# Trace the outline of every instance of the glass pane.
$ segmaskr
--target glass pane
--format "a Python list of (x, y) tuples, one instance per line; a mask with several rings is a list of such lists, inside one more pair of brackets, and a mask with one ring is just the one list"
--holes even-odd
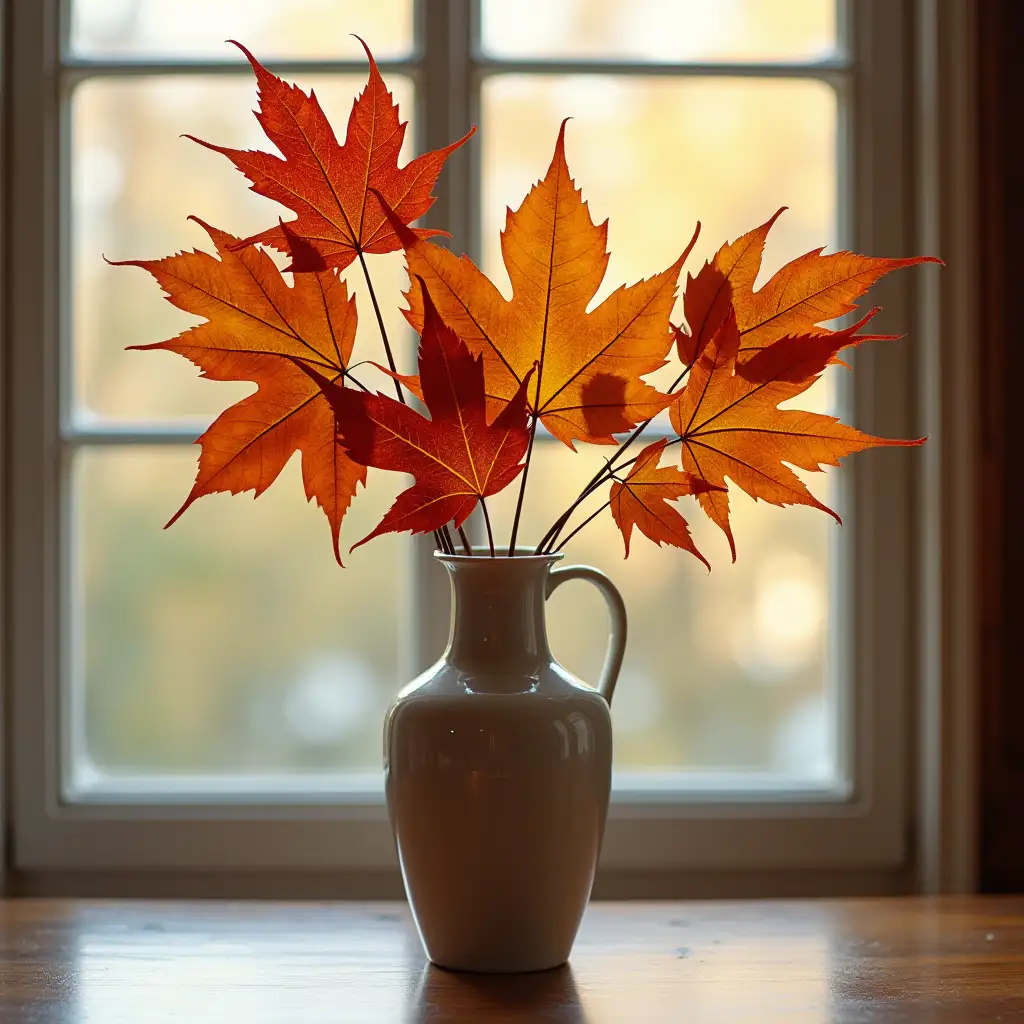
[[(255, 101), (254, 78), (249, 76), (172, 76), (88, 80), (75, 90), (72, 105), (72, 227), (73, 395), (77, 414), (140, 420), (195, 416), (210, 417), (253, 389), (251, 385), (200, 380), (197, 369), (180, 356), (163, 352), (124, 352), (125, 346), (165, 340), (200, 321), (165, 302), (155, 281), (141, 269), (108, 266), (103, 257), (115, 260), (159, 258), (193, 246), (210, 252), (211, 244), (203, 228), (185, 219), (192, 214), (243, 238), (292, 215), (286, 209), (250, 191), (247, 181), (226, 158), (181, 137), (184, 132), (228, 147), (273, 149), (251, 112)], [(372, 257), (368, 264), (404, 368), (412, 369), (412, 336), (399, 309), (401, 288), (407, 286), (401, 253)], [(361, 76), (302, 77), (302, 88), (314, 88), (338, 135), (343, 139), (351, 102), (366, 80)], [(351, 289), (357, 292), (361, 320), (355, 358), (383, 360), (378, 330), (357, 266), (345, 272)], [(413, 108), (410, 80), (392, 75), (389, 82), (405, 118)], [(403, 160), (411, 156), (411, 125)]]
[(836, 48), (836, 13), (834, 0), (662, 0), (520, 0), (515, 4), (502, 0), (483, 0), (483, 43), (486, 50), (497, 56), (533, 59), (554, 58), (578, 59), (604, 58), (640, 61), (788, 61), (813, 60), (831, 56)]
[[(73, 608), (72, 731), (80, 754), (72, 768), (79, 783), (109, 772), (259, 772), (380, 770), (382, 714), (408, 672), (404, 659), (409, 551), (406, 537), (384, 537), (344, 558), (347, 568), (336, 567), (323, 513), (305, 502), (296, 458), (258, 502), (221, 494), (201, 499), (168, 531), (160, 529), (186, 495), (195, 473), (195, 448), (103, 448), (80, 451), (74, 465), (77, 552)], [(373, 528), (403, 483), (397, 474), (381, 474), (356, 498), (343, 527), (343, 552)]]
[[(734, 79), (657, 79), (622, 76), (548, 76), (504, 75), (489, 79), (484, 88), (482, 256), (485, 270), (507, 295), (510, 287), (501, 259), (499, 240), (507, 208), (516, 209), (533, 183), (547, 171), (562, 118), (572, 115), (566, 131), (567, 162), (596, 223), (609, 219), (609, 265), (599, 300), (623, 283), (633, 283), (668, 267), (686, 246), (698, 219), (703, 227), (686, 269), (694, 273), (725, 242), (764, 222), (781, 205), (791, 206), (771, 230), (763, 264), (769, 273), (797, 255), (836, 240), (837, 200), (836, 134), (837, 104), (834, 90), (820, 82)], [(669, 366), (650, 381), (669, 388), (676, 371)], [(675, 319), (683, 318), (680, 297)]]
[[(783, 203), (792, 207), (775, 226), (766, 249), (763, 278), (791, 257), (834, 240), (837, 215), (836, 97), (825, 84), (809, 81), (508, 75), (489, 79), (484, 94), (483, 263), (506, 294), (509, 287), (497, 244), (506, 206), (515, 207), (548, 165), (561, 118), (574, 115), (567, 129), (567, 161), (597, 223), (609, 217), (610, 264), (599, 296), (665, 268), (679, 255), (699, 218), (704, 228), (687, 268), (694, 272), (722, 243), (761, 223)], [(811, 509), (778, 509), (737, 495), (733, 503), (739, 559), (733, 566), (725, 540), (690, 501), (686, 513), (699, 545), (715, 568), (710, 577), (693, 557), (637, 538), (629, 561), (610, 515), (591, 524), (569, 547), (568, 559), (602, 566), (622, 588), (630, 612), (631, 632), (624, 675), (615, 702), (617, 765), (620, 770), (778, 771), (821, 782), (835, 771), (836, 714), (828, 670), (830, 551), (837, 529), (828, 517)], [(580, 586), (563, 589), (552, 600), (553, 645), (557, 655), (584, 679), (596, 680), (606, 640), (606, 619), (599, 597)], [(537, 452), (524, 536), (537, 540), (610, 452), (591, 448), (576, 456), (548, 442)], [(799, 404), (819, 411), (833, 405), (833, 383), (827, 379)], [(514, 494), (496, 500), (493, 514), (507, 539)], [(828, 501), (823, 478), (814, 473), (814, 491)]]
[[(626, 658), (613, 703), (617, 771), (771, 771), (811, 782), (830, 782), (836, 769), (834, 705), (828, 682), (829, 553), (839, 528), (829, 516), (809, 508), (775, 508), (736, 492), (730, 499), (739, 560), (733, 565), (725, 538), (689, 498), (679, 503), (699, 548), (714, 568), (711, 574), (690, 553), (656, 546), (634, 530), (629, 559), (610, 513), (599, 516), (567, 545), (565, 563), (595, 565), (606, 572), (623, 594), (630, 620)], [(535, 543), (599, 468), (604, 454), (590, 447), (575, 455), (556, 441), (544, 441), (535, 451), (520, 536)], [(585, 584), (568, 584), (548, 604), (550, 639), (556, 657), (583, 680), (596, 683), (608, 636), (607, 615), (600, 595)], [(488, 502), (498, 539), (507, 544), (518, 490), (513, 486)], [(603, 489), (573, 521), (579, 523), (608, 497)], [(829, 501), (823, 477), (808, 473), (815, 493)]]
[(412, 0), (374, 0), (373, 4), (352, 0), (203, 0), (72, 0), (70, 44), (73, 54), (90, 58), (214, 60), (243, 60), (237, 49), (224, 43), (228, 39), (240, 40), (263, 62), (275, 59), (363, 59), (363, 49), (352, 34), (363, 37), (378, 59), (406, 56), (413, 48)]

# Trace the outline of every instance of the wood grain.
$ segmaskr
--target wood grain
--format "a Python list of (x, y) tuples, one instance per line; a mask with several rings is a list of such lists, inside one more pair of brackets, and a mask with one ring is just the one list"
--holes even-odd
[(1024, 897), (931, 899), (594, 904), (586, 918), (569, 967), (534, 975), (501, 977), (451, 974), (426, 965), (404, 904), (318, 904), (43, 901), (0, 901), (0, 1021), (22, 1024), (268, 1022), (406, 1022), (719, 1022), (962, 1022), (1024, 1019)]

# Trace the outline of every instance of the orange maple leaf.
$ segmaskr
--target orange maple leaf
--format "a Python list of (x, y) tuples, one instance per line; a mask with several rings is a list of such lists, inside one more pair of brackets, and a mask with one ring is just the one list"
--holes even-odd
[(695, 546), (685, 519), (670, 502), (684, 495), (697, 495), (716, 488), (713, 484), (673, 466), (659, 467), (659, 460), (668, 443), (667, 439), (660, 439), (644, 448), (634, 462), (625, 480), (612, 483), (609, 501), (611, 512), (624, 540), (625, 556), (629, 555), (630, 539), (634, 525), (646, 536), (660, 546), (663, 542), (690, 551), (710, 570), (711, 566)]
[[(920, 445), (924, 440), (892, 440), (872, 436), (840, 423), (835, 417), (789, 409), (778, 409), (778, 405), (804, 392), (818, 379), (817, 375), (791, 381), (793, 366), (808, 365), (815, 359), (826, 362), (816, 336), (807, 336), (802, 340), (782, 339), (774, 356), (765, 358), (756, 381), (735, 371), (741, 340), (736, 315), (731, 309), (693, 366), (688, 384), (670, 410), (670, 417), (682, 448), (682, 466), (708, 483), (723, 487), (727, 478), (752, 496), (776, 505), (803, 504), (818, 508), (840, 520), (838, 515), (816, 499), (789, 466), (816, 471), (827, 465), (839, 465), (839, 458), (870, 447)], [(736, 549), (730, 525), (728, 493), (710, 490), (697, 495), (702, 508), (726, 534), (735, 561)]]
[[(574, 440), (605, 444), (616, 444), (614, 436), (657, 414), (671, 401), (640, 378), (664, 365), (672, 340), (669, 321), (680, 270), (697, 236), (673, 265), (651, 279), (617, 289), (591, 312), (586, 311), (605, 276), (607, 224), (595, 225), (565, 162), (563, 121), (547, 176), (534, 186), (517, 211), (509, 211), (501, 240), (503, 257), (512, 285), (512, 299), (506, 300), (491, 281), (468, 259), (422, 241), (391, 215), (391, 226), (405, 246), (410, 275), (421, 278), (442, 318), (474, 352), (483, 354), (488, 400), (493, 413), (517, 394), (536, 363), (538, 380), (528, 396), (529, 407), (553, 435), (572, 449)], [(415, 286), (407, 294), (410, 308), (406, 316), (417, 331), (423, 324), (423, 302)]]
[(196, 498), (212, 493), (253, 490), (258, 497), (274, 481), (296, 450), (301, 451), (303, 481), (308, 500), (315, 498), (330, 522), (335, 554), (340, 564), (339, 539), (340, 524), (360, 483), (365, 483), (366, 467), (351, 461), (335, 443), (334, 413), (316, 385), (292, 361), (300, 356), (336, 382), (346, 373), (356, 332), (355, 301), (335, 271), (296, 276), (294, 287), (289, 287), (267, 253), (255, 248), (238, 248), (238, 239), (192, 217), (207, 230), (221, 258), (196, 250), (157, 260), (124, 261), (115, 265), (139, 266), (154, 276), (173, 305), (207, 320), (172, 339), (131, 349), (164, 349), (186, 356), (210, 379), (254, 381), (259, 389), (222, 413), (198, 440), (201, 447), (197, 476), (191, 492), (167, 525), (176, 521)]
[[(284, 158), (259, 151), (236, 150), (187, 136), (205, 147), (227, 156), (252, 183), (252, 190), (286, 206), (298, 215), (296, 219), (245, 239), (241, 244), (262, 242), (291, 255), (293, 272), (323, 271), (329, 267), (344, 268), (364, 253), (385, 253), (402, 247), (377, 203), (367, 198), (368, 187), (381, 193), (404, 225), (423, 215), (435, 201), (430, 193), (448, 156), (474, 134), (475, 128), (447, 147), (422, 154), (400, 169), (397, 163), (408, 122), (400, 122), (397, 109), (366, 44), (360, 39), (369, 60), (369, 80), (352, 107), (344, 146), (339, 144), (314, 92), (307, 94), (267, 71), (245, 47), (235, 42), (249, 60), (258, 80), (260, 108), (257, 117), (268, 138), (278, 147)], [(445, 233), (416, 229), (418, 238)]]
[(378, 526), (352, 549), (381, 534), (391, 532), (429, 533), (453, 520), (460, 527), (480, 500), (501, 490), (521, 473), (528, 442), (526, 402), (529, 373), (517, 392), (492, 423), (487, 423), (483, 365), (442, 321), (428, 297), (419, 351), (419, 378), (430, 419), (385, 395), (364, 393), (332, 383), (303, 361), (299, 364), (325, 393), (336, 414), (339, 443), (353, 460), (365, 466), (413, 474), (416, 483), (400, 494)]
[[(764, 246), (770, 229), (786, 207), (782, 208), (763, 224), (722, 247), (695, 277), (688, 275), (684, 297), (684, 312), (690, 331), (675, 329), (680, 360), (691, 366), (727, 316), (729, 309), (734, 309), (740, 337), (740, 364), (752, 352), (788, 335), (830, 333), (821, 324), (856, 310), (855, 300), (865, 293), (878, 279), (896, 269), (927, 262), (942, 263), (935, 257), (890, 259), (862, 256), (846, 250), (822, 256), (823, 247), (811, 251), (786, 264), (758, 290), (753, 289), (761, 267)], [(888, 336), (864, 335), (858, 341), (876, 340)]]

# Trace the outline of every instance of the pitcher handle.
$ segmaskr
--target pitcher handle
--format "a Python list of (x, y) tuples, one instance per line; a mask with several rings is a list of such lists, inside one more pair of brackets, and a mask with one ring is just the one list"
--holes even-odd
[(605, 660), (597, 689), (610, 705), (623, 660), (627, 636), (627, 620), (625, 604), (618, 590), (607, 576), (598, 569), (587, 566), (566, 566), (552, 569), (549, 574), (546, 591), (547, 598), (563, 583), (573, 579), (584, 579), (595, 585), (602, 594), (609, 611), (611, 622), (611, 631)]

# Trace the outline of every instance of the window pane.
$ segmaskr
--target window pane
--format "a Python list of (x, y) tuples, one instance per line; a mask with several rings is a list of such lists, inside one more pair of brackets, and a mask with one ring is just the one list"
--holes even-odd
[(94, 58), (149, 59), (158, 58), (233, 60), (243, 59), (235, 48), (224, 44), (226, 39), (239, 39), (264, 62), (275, 59), (362, 59), (364, 52), (352, 33), (363, 37), (378, 59), (404, 56), (413, 49), (412, 0), (374, 0), (373, 4), (352, 0), (143, 0), (72, 0), (71, 50), (76, 55)]
[[(345, 570), (334, 563), (326, 521), (318, 509), (305, 503), (296, 458), (258, 502), (224, 495), (202, 498), (168, 531), (160, 529), (189, 490), (195, 471), (195, 448), (89, 448), (77, 454), (73, 473), (76, 520), (71, 696), (74, 778), (80, 785), (109, 772), (259, 772), (380, 770), (382, 714), (408, 673), (404, 653), (409, 551), (406, 537), (382, 537), (346, 559)], [(343, 527), (343, 552), (373, 528), (403, 483), (396, 474), (378, 474), (368, 491), (358, 493)]]
[(527, 58), (606, 58), (640, 61), (780, 61), (813, 60), (831, 56), (836, 47), (836, 14), (834, 0), (660, 0), (520, 0), (515, 4), (502, 0), (483, 0), (483, 43), (486, 50), (497, 56)]
[[(630, 618), (626, 659), (613, 704), (617, 771), (772, 771), (812, 782), (831, 782), (835, 771), (835, 712), (828, 673), (829, 601), (829, 554), (839, 529), (829, 516), (809, 508), (776, 508), (732, 490), (730, 497), (739, 560), (733, 565), (725, 538), (689, 498), (678, 504), (701, 551), (714, 567), (711, 574), (688, 552), (656, 546), (634, 530), (629, 560), (623, 558), (624, 543), (609, 512), (598, 517), (567, 545), (565, 564), (589, 564), (603, 569), (622, 592)], [(597, 683), (609, 631), (601, 596), (585, 584), (569, 584), (555, 593), (548, 604), (551, 645), (557, 658), (584, 681)], [(537, 445), (520, 537), (535, 544), (601, 465), (604, 453), (589, 446), (576, 455), (550, 439)], [(518, 491), (514, 486), (488, 501), (498, 540), (507, 544)], [(604, 488), (572, 521), (579, 524), (608, 497)], [(828, 501), (824, 477), (807, 473), (815, 492)]]
[(501, 287), (508, 288), (498, 244), (507, 206), (516, 209), (534, 181), (543, 176), (550, 162), (560, 121), (571, 114), (565, 133), (568, 165), (596, 223), (608, 218), (610, 261), (601, 297), (623, 282), (634, 282), (668, 267), (685, 247), (698, 220), (702, 223), (701, 237), (687, 265), (694, 272), (724, 242), (764, 222), (782, 204), (791, 207), (773, 227), (765, 252), (765, 267), (772, 270), (794, 256), (835, 241), (837, 104), (834, 90), (821, 82), (801, 80), (657, 79), (622, 76), (549, 76), (501, 75), (487, 80), (483, 101), (483, 255), (485, 267)]
[[(793, 256), (834, 240), (837, 215), (836, 100), (831, 88), (814, 81), (508, 75), (489, 79), (484, 95), (483, 263), (502, 289), (509, 290), (498, 243), (506, 206), (516, 209), (532, 182), (546, 171), (561, 118), (574, 115), (567, 128), (567, 161), (597, 223), (609, 217), (610, 264), (600, 296), (668, 267), (684, 247), (698, 218), (704, 227), (687, 269), (694, 272), (721, 244), (764, 221), (782, 204), (792, 206), (773, 229), (764, 260), (767, 274)], [(690, 501), (686, 513), (699, 545), (715, 568), (710, 578), (694, 557), (635, 538), (628, 562), (610, 515), (590, 525), (568, 548), (569, 561), (601, 565), (622, 588), (632, 618), (629, 648), (615, 708), (618, 769), (779, 771), (821, 781), (835, 772), (836, 719), (826, 653), (835, 624), (829, 619), (830, 545), (837, 535), (829, 517), (809, 509), (779, 509), (738, 496), (733, 501), (739, 561), (733, 566), (725, 540)], [(524, 536), (538, 539), (610, 452), (591, 448), (576, 456), (549, 442), (538, 451)], [(598, 596), (575, 586), (552, 598), (553, 649), (582, 679), (596, 680), (606, 640), (606, 618)], [(821, 410), (832, 405), (832, 381), (825, 381), (801, 405)], [(511, 526), (512, 493), (494, 502), (504, 541)], [(823, 479), (814, 474), (813, 488), (828, 502)]]
[[(77, 414), (139, 420), (213, 415), (252, 389), (248, 384), (211, 383), (198, 378), (198, 370), (180, 356), (163, 352), (124, 352), (125, 346), (161, 341), (200, 321), (165, 302), (155, 281), (141, 269), (108, 266), (104, 260), (159, 258), (188, 248), (212, 249), (206, 232), (185, 218), (193, 214), (240, 237), (263, 230), (291, 212), (249, 190), (247, 181), (226, 158), (179, 136), (186, 133), (230, 147), (274, 150), (251, 113), (256, 97), (252, 75), (235, 77), (173, 76), (87, 80), (73, 95), (72, 196), (73, 395)], [(401, 288), (407, 284), (400, 253), (372, 257), (369, 262), (391, 335), (405, 367), (411, 369), (411, 334), (399, 310)], [(338, 135), (343, 139), (351, 102), (366, 80), (361, 76), (303, 77), (302, 88), (314, 88)], [(356, 266), (345, 273), (357, 294), (361, 320), (356, 346), (356, 359), (382, 359), (379, 333)], [(391, 75), (389, 83), (406, 119), (412, 110), (412, 87), (407, 78)], [(404, 159), (412, 152), (410, 125)]]

